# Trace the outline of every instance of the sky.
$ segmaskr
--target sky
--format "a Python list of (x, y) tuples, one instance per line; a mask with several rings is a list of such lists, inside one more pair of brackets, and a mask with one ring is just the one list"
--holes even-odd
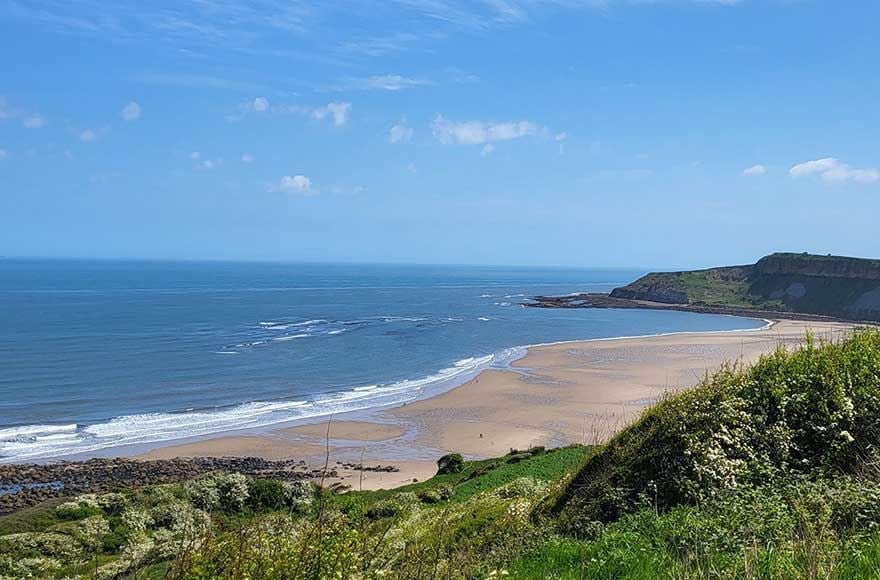
[(873, 0), (343, 0), (42, 1), (0, 0), (0, 256), (655, 267), (695, 267), (750, 262), (774, 250), (880, 257), (880, 34), (880, 3)]

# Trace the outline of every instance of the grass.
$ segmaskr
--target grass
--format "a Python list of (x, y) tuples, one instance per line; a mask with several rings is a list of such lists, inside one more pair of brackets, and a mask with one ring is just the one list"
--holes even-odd
[(428, 480), (404, 486), (391, 490), (381, 490), (357, 492), (339, 495), (331, 495), (329, 501), (341, 507), (345, 507), (355, 503), (368, 506), (378, 501), (392, 498), (403, 492), (409, 492), (417, 494), (447, 486), (451, 487), (453, 491), (450, 501), (460, 503), (479, 493), (495, 489), (523, 477), (530, 477), (543, 482), (556, 481), (580, 467), (591, 451), (589, 447), (576, 445), (542, 452), (515, 452), (499, 458), (466, 462), (463, 471), (452, 474), (438, 475)]

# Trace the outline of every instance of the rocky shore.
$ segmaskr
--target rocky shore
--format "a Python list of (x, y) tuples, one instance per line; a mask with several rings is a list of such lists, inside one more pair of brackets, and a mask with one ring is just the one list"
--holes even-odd
[[(533, 296), (528, 302), (524, 302), (522, 306), (538, 308), (605, 308), (671, 310), (711, 314), (721, 314), (754, 318), (784, 318), (788, 320), (825, 322), (853, 322), (847, 319), (831, 316), (783, 311), (717, 306), (691, 303), (687, 304), (676, 304), (614, 297), (608, 294), (592, 293), (583, 293), (574, 295), (558, 296)], [(865, 322), (872, 325), (877, 323)]]
[[(238, 472), (246, 475), (284, 480), (295, 480), (319, 478), (323, 473), (323, 469), (313, 469), (303, 461), (293, 460), (273, 461), (255, 457), (228, 457), (218, 458), (202, 457), (144, 461), (122, 458), (100, 458), (79, 462), (61, 462), (45, 464), (16, 464), (0, 465), (0, 514), (5, 514), (29, 507), (50, 499), (87, 493), (102, 493), (121, 487), (136, 487), (155, 484), (180, 482), (208, 473), (218, 471)], [(337, 477), (337, 472), (334, 467), (326, 472), (326, 477)]]

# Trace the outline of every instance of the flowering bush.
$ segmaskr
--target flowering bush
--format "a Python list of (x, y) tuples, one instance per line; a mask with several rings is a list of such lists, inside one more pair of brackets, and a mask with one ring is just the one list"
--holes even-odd
[(221, 510), (228, 513), (240, 512), (244, 508), (249, 496), (248, 477), (238, 473), (230, 473), (228, 474), (217, 474), (190, 482), (186, 487), (190, 500), (196, 507), (208, 511)]
[(719, 492), (745, 485), (760, 485), (789, 475), (852, 472), (861, 466), (870, 447), (880, 440), (880, 331), (864, 330), (837, 344), (817, 344), (808, 335), (806, 345), (794, 351), (779, 349), (748, 368), (729, 364), (690, 391), (668, 398), (646, 412), (639, 421), (611, 440), (602, 452), (594, 456), (574, 479), (557, 504), (571, 530), (591, 520), (610, 521), (644, 506), (645, 499), (659, 509), (705, 501)]

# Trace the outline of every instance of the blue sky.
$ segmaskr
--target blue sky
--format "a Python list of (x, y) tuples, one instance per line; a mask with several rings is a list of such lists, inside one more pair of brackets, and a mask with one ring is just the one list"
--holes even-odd
[(880, 257), (877, 217), (880, 213), (880, 3), (872, 1), (764, 0), (411, 0), (324, 2), (313, 0), (134, 2), (0, 0), (0, 255), (56, 256), (670, 267), (746, 262), (774, 250), (792, 250)]

